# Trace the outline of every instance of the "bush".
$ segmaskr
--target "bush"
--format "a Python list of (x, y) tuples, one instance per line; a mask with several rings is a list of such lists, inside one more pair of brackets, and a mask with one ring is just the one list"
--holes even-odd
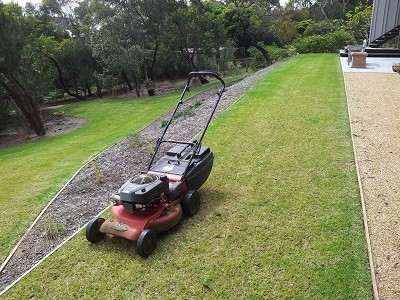
[(343, 30), (339, 30), (334, 32), (323, 35), (315, 35), (309, 36), (302, 38), (296, 39), (292, 44), (298, 53), (335, 53), (345, 45), (345, 41), (351, 37), (350, 34)]
[(275, 45), (271, 45), (265, 47), (268, 52), (270, 56), (273, 61), (278, 61), (291, 56), (295, 55), (296, 53), (293, 48), (281, 48)]
[(252, 46), (248, 48), (249, 57), (250, 61), (250, 68), (253, 70), (255, 70), (266, 67), (266, 62), (260, 51), (255, 48), (255, 47)]
[[(259, 44), (264, 47), (267, 51), (269, 54), (272, 61), (278, 61), (296, 54), (296, 50), (295, 52), (293, 48), (286, 47), (288, 48), (281, 48), (275, 45), (276, 44), (272, 45), (266, 46), (262, 43)], [(264, 58), (259, 50), (258, 50), (254, 47), (249, 47), (248, 51), (249, 53), (250, 63), (250, 67), (254, 70), (266, 67), (266, 63)]]

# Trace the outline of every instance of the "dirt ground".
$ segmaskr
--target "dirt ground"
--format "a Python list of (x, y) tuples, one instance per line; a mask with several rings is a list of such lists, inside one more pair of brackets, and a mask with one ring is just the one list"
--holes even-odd
[(380, 300), (389, 300), (400, 299), (400, 165), (400, 95), (399, 90), (400, 78), (399, 74), (367, 73), (344, 73), (345, 83), (351, 119), (351, 124), (366, 210), (368, 227), (369, 227), (372, 252), (379, 296)]
[[(2, 148), (14, 145), (28, 142), (33, 141), (39, 139), (46, 138), (67, 133), (75, 130), (82, 127), (88, 123), (88, 120), (80, 118), (72, 117), (63, 115), (61, 116), (56, 116), (52, 114), (45, 110), (43, 113), (43, 118), (45, 125), (46, 130), (47, 134), (43, 137), (39, 137), (31, 130), (28, 131), (24, 130), (12, 130), (0, 135), (0, 148)], [(58, 107), (58, 108), (62, 109), (62, 106)]]

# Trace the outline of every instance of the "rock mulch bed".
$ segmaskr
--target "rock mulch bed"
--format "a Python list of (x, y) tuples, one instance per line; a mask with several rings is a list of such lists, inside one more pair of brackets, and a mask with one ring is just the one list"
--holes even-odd
[[(7, 287), (59, 245), (88, 222), (92, 218), (109, 206), (111, 202), (110, 198), (126, 180), (146, 169), (146, 165), (149, 160), (151, 148), (156, 138), (160, 136), (162, 129), (161, 125), (163, 120), (167, 120), (171, 114), (170, 110), (139, 133), (121, 141), (103, 152), (80, 170), (75, 177), (54, 200), (32, 229), (26, 234), (17, 250), (3, 270), (0, 279), (0, 292)], [(184, 115), (174, 121), (169, 131), (174, 140), (190, 140), (199, 132), (211, 113), (211, 108), (216, 98), (214, 89), (192, 97), (185, 102), (182, 108)], [(219, 115), (268, 72), (282, 63), (282, 61), (258, 72), (228, 87), (222, 97), (214, 117)]]
[(400, 165), (400, 99), (399, 88), (400, 78), (398, 74), (368, 73), (345, 73), (344, 75), (351, 119), (351, 124), (364, 198), (371, 243), (372, 253), (378, 290), (379, 300), (400, 299)]

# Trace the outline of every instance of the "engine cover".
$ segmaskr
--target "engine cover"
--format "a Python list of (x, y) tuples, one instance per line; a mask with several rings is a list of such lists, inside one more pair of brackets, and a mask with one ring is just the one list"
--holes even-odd
[(140, 204), (140, 208), (141, 206), (148, 204), (155, 199), (166, 197), (169, 191), (169, 186), (168, 179), (165, 175), (160, 177), (156, 175), (152, 174), (141, 174), (123, 184), (119, 191), (120, 198), (124, 206), (127, 210), (132, 212), (137, 208), (136, 204)]

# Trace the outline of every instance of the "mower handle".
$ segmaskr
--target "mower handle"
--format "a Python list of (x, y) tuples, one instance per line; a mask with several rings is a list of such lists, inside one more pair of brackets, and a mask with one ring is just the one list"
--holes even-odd
[(188, 86), (189, 86), (190, 81), (193, 77), (197, 77), (210, 76), (215, 78), (220, 81), (223, 87), (224, 90), (225, 88), (225, 83), (223, 79), (216, 73), (211, 71), (197, 71), (195, 72), (190, 72), (188, 75), (187, 87)]

